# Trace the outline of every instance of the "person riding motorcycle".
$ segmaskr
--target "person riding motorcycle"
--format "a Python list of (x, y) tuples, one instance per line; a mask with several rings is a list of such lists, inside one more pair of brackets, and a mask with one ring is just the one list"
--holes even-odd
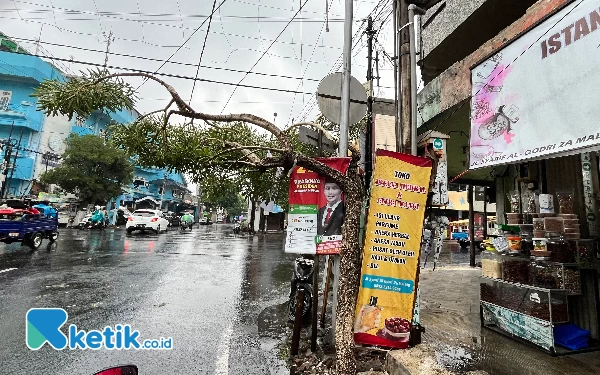
[(100, 206), (96, 206), (95, 209), (95, 210), (91, 218), (90, 219), (91, 224), (102, 223), (105, 221), (105, 216), (103, 212), (101, 211)]
[(187, 226), (191, 227), (193, 223), (193, 216), (186, 212), (182, 217), (181, 220), (181, 224)]

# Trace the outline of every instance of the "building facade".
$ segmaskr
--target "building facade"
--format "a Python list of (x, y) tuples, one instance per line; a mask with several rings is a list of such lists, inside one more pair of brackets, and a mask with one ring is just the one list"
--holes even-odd
[[(3, 168), (6, 172), (4, 197), (24, 197), (31, 193), (36, 194), (35, 183), (43, 173), (60, 165), (60, 156), (65, 150), (65, 140), (73, 133), (80, 135), (103, 135), (110, 123), (131, 123), (140, 115), (136, 111), (122, 110), (108, 114), (97, 112), (86, 118), (76, 115), (70, 122), (66, 116), (47, 116), (37, 108), (37, 99), (30, 96), (42, 81), (49, 79), (67, 80), (68, 76), (51, 64), (38, 57), (34, 56), (0, 33), (0, 138), (2, 145), (1, 160), (8, 159)], [(182, 174), (154, 168), (144, 168), (135, 166), (133, 185), (124, 188), (124, 194), (106, 205), (115, 209), (124, 204), (133, 209), (139, 200), (142, 207), (150, 203), (153, 209), (161, 205), (164, 210), (177, 211), (195, 206), (184, 202), (184, 196), (188, 193), (187, 182)], [(14, 146), (10, 148), (6, 147), (9, 142)]]

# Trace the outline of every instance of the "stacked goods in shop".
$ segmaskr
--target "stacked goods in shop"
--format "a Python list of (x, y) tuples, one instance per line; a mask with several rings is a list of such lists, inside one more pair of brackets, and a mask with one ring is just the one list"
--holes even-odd
[(510, 225), (517, 225), (522, 223), (523, 216), (520, 212), (521, 201), (519, 192), (515, 190), (516, 191), (510, 191), (508, 195), (509, 201), (510, 201), (511, 213), (507, 213), (507, 223)]
[(574, 214), (573, 201), (573, 191), (564, 191), (562, 192), (557, 192), (557, 196), (559, 204), (559, 214), (558, 216), (564, 220), (564, 229), (565, 237), (570, 240), (575, 240), (580, 239), (580, 226), (578, 216)]
[(503, 262), (501, 258), (497, 252), (493, 250), (487, 250), (482, 253), (482, 258), (481, 262), (482, 266), (482, 276), (499, 279), (502, 279), (503, 275)]

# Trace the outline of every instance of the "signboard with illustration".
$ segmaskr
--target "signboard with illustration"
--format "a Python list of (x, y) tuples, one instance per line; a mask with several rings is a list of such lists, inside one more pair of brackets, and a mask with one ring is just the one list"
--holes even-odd
[(598, 50), (600, 43), (600, 0), (573, 2), (535, 27), (472, 70), (471, 124), (469, 165), (472, 169), (538, 159), (547, 156), (562, 156), (600, 148), (600, 133), (597, 128), (600, 109), (593, 94), (600, 85), (600, 75), (597, 71), (600, 61)]
[[(343, 198), (343, 192), (338, 184), (316, 173), (301, 167), (295, 167), (291, 173), (289, 195), (289, 208), (287, 232), (285, 247), (285, 252), (292, 253), (326, 255), (337, 254), (341, 251), (342, 233), (342, 227), (345, 215), (345, 204)], [(350, 158), (318, 158), (319, 161), (345, 174), (350, 164)]]
[(413, 319), (416, 290), (415, 282), (418, 268), (425, 208), (432, 165), (430, 159), (382, 150), (377, 150), (366, 229), (361, 279), (355, 317), (354, 335), (356, 343), (396, 348), (407, 348), (409, 340), (411, 323)]

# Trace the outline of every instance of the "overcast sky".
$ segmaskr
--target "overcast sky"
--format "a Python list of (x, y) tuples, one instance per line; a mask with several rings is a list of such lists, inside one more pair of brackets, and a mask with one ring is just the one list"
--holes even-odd
[[(277, 112), (276, 124), (282, 128), (303, 118), (314, 119), (318, 112), (318, 106), (313, 104), (318, 81), (333, 71), (340, 71), (343, 37), (344, 0), (329, 0), (329, 32), (325, 31), (326, 0), (216, 0), (216, 6), (223, 4), (213, 17), (202, 59), (202, 66), (239, 70), (243, 72), (199, 68), (198, 78), (234, 84), (196, 82), (191, 105), (197, 110), (212, 113), (251, 113), (272, 120)], [(104, 51), (108, 34), (112, 32), (115, 38), (110, 45), (110, 52), (160, 60), (167, 60), (210, 15), (214, 0), (0, 0), (0, 31), (13, 38), (32, 53), (49, 54), (55, 57), (104, 64), (104, 52), (85, 51), (73, 47)], [(386, 25), (379, 33), (377, 49), (393, 54), (393, 40), (390, 1), (358, 0), (354, 2), (353, 32), (357, 31), (367, 16), (379, 5), (374, 15), (376, 29)], [(166, 64), (159, 72), (195, 77), (208, 25), (208, 20), (169, 61), (190, 65)], [(158, 84), (148, 82), (140, 88), (138, 110), (142, 113), (166, 106), (169, 96)], [(161, 62), (109, 54), (108, 65), (154, 71), (160, 67)], [(366, 38), (362, 35), (353, 51), (352, 75), (362, 82), (366, 81)], [(393, 98), (393, 73), (390, 62), (380, 53), (380, 84), (388, 88), (375, 89), (378, 96)], [(284, 78), (252, 74), (246, 76), (241, 84), (283, 90), (299, 91), (306, 94), (296, 94), (250, 88), (238, 87), (225, 108), (226, 103), (234, 91), (235, 86), (253, 66), (276, 37), (276, 41), (251, 72), (294, 77)], [(189, 102), (194, 81), (164, 77)], [(75, 72), (89, 67), (78, 63), (56, 62), (60, 68)], [(293, 22), (278, 36), (305, 1), (306, 4)], [(137, 86), (142, 79), (131, 78), (131, 82)], [(39, 38), (41, 49), (33, 41)]]

